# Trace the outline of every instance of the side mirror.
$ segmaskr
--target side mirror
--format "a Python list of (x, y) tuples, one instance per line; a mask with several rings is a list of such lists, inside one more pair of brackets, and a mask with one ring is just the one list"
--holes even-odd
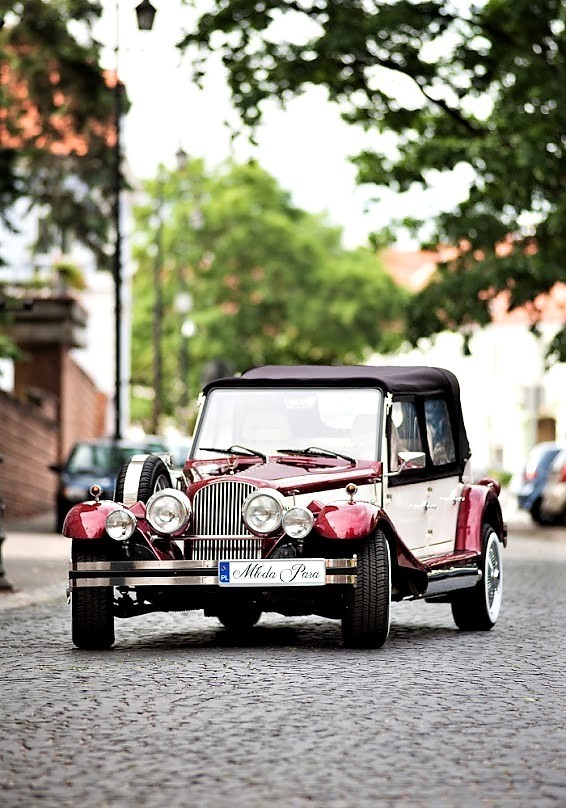
[(426, 464), (426, 456), (424, 452), (415, 452), (403, 451), (398, 453), (398, 459), (400, 463), (398, 470), (400, 472), (406, 469), (424, 468)]

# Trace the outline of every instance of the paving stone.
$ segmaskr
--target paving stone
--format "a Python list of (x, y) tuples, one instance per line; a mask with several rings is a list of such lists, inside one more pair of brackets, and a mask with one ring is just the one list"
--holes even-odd
[(461, 633), (454, 627), (449, 606), (420, 603), (394, 604), (390, 640), (380, 651), (355, 651), (342, 648), (338, 622), (320, 619), (265, 616), (249, 634), (238, 638), (199, 613), (156, 614), (116, 622), (117, 645), (110, 652), (79, 652), (70, 644), (69, 609), (63, 597), (0, 612), (2, 691), (2, 711), (0, 803), (6, 808), (29, 806), (101, 808), (124, 805), (205, 808), (303, 808), (313, 806), (337, 808), (467, 806), (482, 808), (542, 808), (566, 805), (565, 668), (566, 558), (550, 560), (535, 553), (506, 556), (505, 603), (497, 626), (487, 634)]

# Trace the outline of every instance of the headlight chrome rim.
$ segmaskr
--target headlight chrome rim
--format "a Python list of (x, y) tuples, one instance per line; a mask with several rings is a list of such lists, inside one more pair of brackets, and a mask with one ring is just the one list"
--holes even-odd
[[(169, 535), (181, 533), (189, 524), (192, 514), (192, 508), (189, 498), (181, 491), (171, 488), (164, 488), (154, 493), (149, 499), (146, 505), (146, 518), (150, 526), (159, 533)], [(170, 510), (166, 509), (167, 504)]]
[(282, 525), (285, 532), (289, 537), (296, 539), (301, 539), (305, 537), (311, 532), (314, 522), (314, 516), (310, 510), (300, 507), (292, 507), (285, 512), (282, 518)]
[(106, 518), (105, 523), (105, 528), (107, 533), (110, 538), (116, 541), (124, 541), (130, 538), (133, 534), (137, 526), (137, 521), (135, 516), (128, 509), (119, 507), (109, 513)]
[[(259, 535), (268, 535), (278, 531), (281, 527), (283, 515), (287, 511), (288, 506), (282, 494), (276, 490), (268, 488), (261, 488), (249, 494), (242, 507), (242, 518), (247, 528), (253, 533)], [(268, 499), (273, 502), (271, 516), (267, 516), (266, 509), (269, 505)], [(261, 512), (263, 506), (263, 514)]]

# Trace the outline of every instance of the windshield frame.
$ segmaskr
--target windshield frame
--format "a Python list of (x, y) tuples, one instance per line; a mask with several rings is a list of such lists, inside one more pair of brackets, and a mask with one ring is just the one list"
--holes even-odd
[[(199, 447), (210, 445), (228, 448), (236, 444), (242, 444), (243, 440), (242, 434), (231, 434), (229, 439), (222, 441), (218, 439), (211, 444), (212, 437), (205, 432), (208, 417), (211, 411), (211, 406), (217, 406), (216, 402), (224, 395), (248, 396), (257, 401), (261, 395), (276, 393), (281, 396), (318, 396), (325, 391), (335, 393), (342, 391), (351, 402), (351, 397), (362, 392), (370, 392), (375, 395), (370, 412), (367, 402), (360, 412), (352, 415), (352, 422), (356, 415), (369, 415), (375, 419), (375, 427), (373, 456), (358, 456), (360, 460), (377, 461), (381, 458), (383, 434), (383, 423), (385, 407), (385, 393), (379, 386), (335, 384), (327, 383), (321, 384), (298, 385), (294, 384), (284, 385), (278, 384), (271, 386), (261, 385), (224, 385), (209, 389), (206, 396), (203, 396), (189, 456), (191, 460), (213, 460), (213, 456)], [(315, 442), (330, 453), (335, 452), (344, 455), (351, 454), (350, 444), (346, 443), (333, 446), (325, 445), (325, 441), (315, 435), (296, 436), (292, 434), (277, 439), (274, 446), (267, 446), (261, 440), (249, 438), (245, 445), (271, 457), (287, 454), (280, 449), (291, 447), (298, 450), (303, 450)], [(317, 408), (320, 403), (317, 397)], [(226, 450), (225, 455), (231, 454)]]

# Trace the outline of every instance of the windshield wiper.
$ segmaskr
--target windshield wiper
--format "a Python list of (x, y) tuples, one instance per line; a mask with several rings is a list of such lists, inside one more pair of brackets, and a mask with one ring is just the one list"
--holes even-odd
[(200, 451), (217, 452), (224, 454), (235, 454), (241, 456), (256, 456), (261, 458), (263, 462), (267, 462), (267, 456), (259, 451), (239, 445), (232, 445), (227, 449), (223, 449), (212, 447), (199, 447)]
[(305, 449), (278, 449), (277, 452), (288, 454), (294, 454), (304, 456), (325, 457), (338, 458), (343, 459), (356, 466), (357, 461), (350, 456), (340, 453), (314, 446), (312, 446)]

